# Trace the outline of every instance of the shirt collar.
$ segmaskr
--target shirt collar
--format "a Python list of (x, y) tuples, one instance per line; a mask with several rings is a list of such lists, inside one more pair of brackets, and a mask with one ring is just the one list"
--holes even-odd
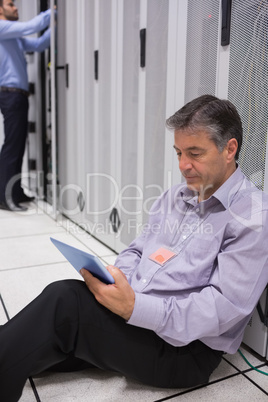
[[(218, 200), (222, 204), (225, 209), (228, 209), (231, 204), (234, 197), (241, 187), (241, 186), (245, 179), (245, 177), (241, 170), (238, 164), (235, 171), (222, 185), (222, 186), (215, 191), (208, 200), (204, 201), (205, 203), (213, 198)], [(186, 184), (181, 191), (182, 198), (185, 202), (189, 202), (192, 204), (197, 202), (197, 193), (189, 189)]]

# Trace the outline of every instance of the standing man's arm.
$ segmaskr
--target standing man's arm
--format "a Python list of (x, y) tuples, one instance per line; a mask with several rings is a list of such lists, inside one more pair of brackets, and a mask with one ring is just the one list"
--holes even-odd
[(0, 40), (12, 39), (33, 34), (43, 30), (44, 29), (49, 26), (50, 22), (51, 10), (49, 10), (42, 12), (38, 15), (32, 19), (26, 22), (11, 21), (5, 20), (0, 20)]
[(23, 46), (24, 51), (29, 52), (38, 51), (36, 52), (41, 52), (48, 48), (50, 45), (50, 36), (51, 32), (50, 28), (45, 31), (43, 35), (37, 38), (21, 38), (21, 42)]

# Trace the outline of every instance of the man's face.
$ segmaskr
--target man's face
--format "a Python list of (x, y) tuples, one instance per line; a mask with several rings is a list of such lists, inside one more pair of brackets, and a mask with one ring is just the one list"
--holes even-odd
[(0, 7), (0, 10), (2, 19), (8, 20), (11, 21), (17, 21), (19, 17), (18, 14), (18, 10), (13, 1), (7, 0), (3, 0), (3, 7)]
[(234, 158), (237, 147), (237, 143), (235, 139), (231, 139), (221, 153), (205, 131), (197, 131), (195, 132), (183, 130), (184, 131), (179, 130), (174, 132), (174, 148), (178, 156), (179, 162), (179, 167), (183, 176), (185, 177), (189, 189), (199, 192), (199, 201), (209, 198), (228, 178), (236, 169), (235, 159)]

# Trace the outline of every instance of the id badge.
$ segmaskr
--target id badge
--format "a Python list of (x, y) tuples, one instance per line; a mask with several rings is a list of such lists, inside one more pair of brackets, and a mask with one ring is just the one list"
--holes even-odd
[(162, 266), (168, 261), (175, 257), (177, 254), (170, 250), (160, 247), (157, 251), (150, 255), (149, 258), (150, 259), (158, 264), (159, 264)]

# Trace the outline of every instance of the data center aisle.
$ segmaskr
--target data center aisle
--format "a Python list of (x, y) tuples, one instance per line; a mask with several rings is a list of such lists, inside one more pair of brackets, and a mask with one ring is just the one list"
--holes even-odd
[[(107, 264), (113, 264), (116, 257), (115, 253), (68, 220), (60, 216), (56, 222), (47, 215), (47, 204), (41, 202), (30, 204), (27, 213), (13, 213), (0, 210), (0, 323), (3, 324), (39, 294), (46, 285), (54, 281), (67, 278), (74, 278), (82, 280), (80, 276), (64, 258), (50, 241), (50, 236), (97, 255)], [(266, 401), (268, 394), (268, 377), (250, 368), (238, 353), (234, 355), (225, 355), (223, 361), (211, 377), (209, 384), (205, 386), (186, 390), (174, 389), (163, 389), (151, 388), (114, 373), (92, 369), (74, 373), (65, 374), (46, 373), (34, 378), (32, 386), (28, 380), (20, 401), (27, 402), (41, 401), (46, 402), (100, 402), (105, 401), (109, 402), (164, 401), (168, 400), (177, 401), (220, 401)], [(246, 349), (242, 348), (243, 353), (253, 365), (268, 373), (267, 363), (259, 357)]]

